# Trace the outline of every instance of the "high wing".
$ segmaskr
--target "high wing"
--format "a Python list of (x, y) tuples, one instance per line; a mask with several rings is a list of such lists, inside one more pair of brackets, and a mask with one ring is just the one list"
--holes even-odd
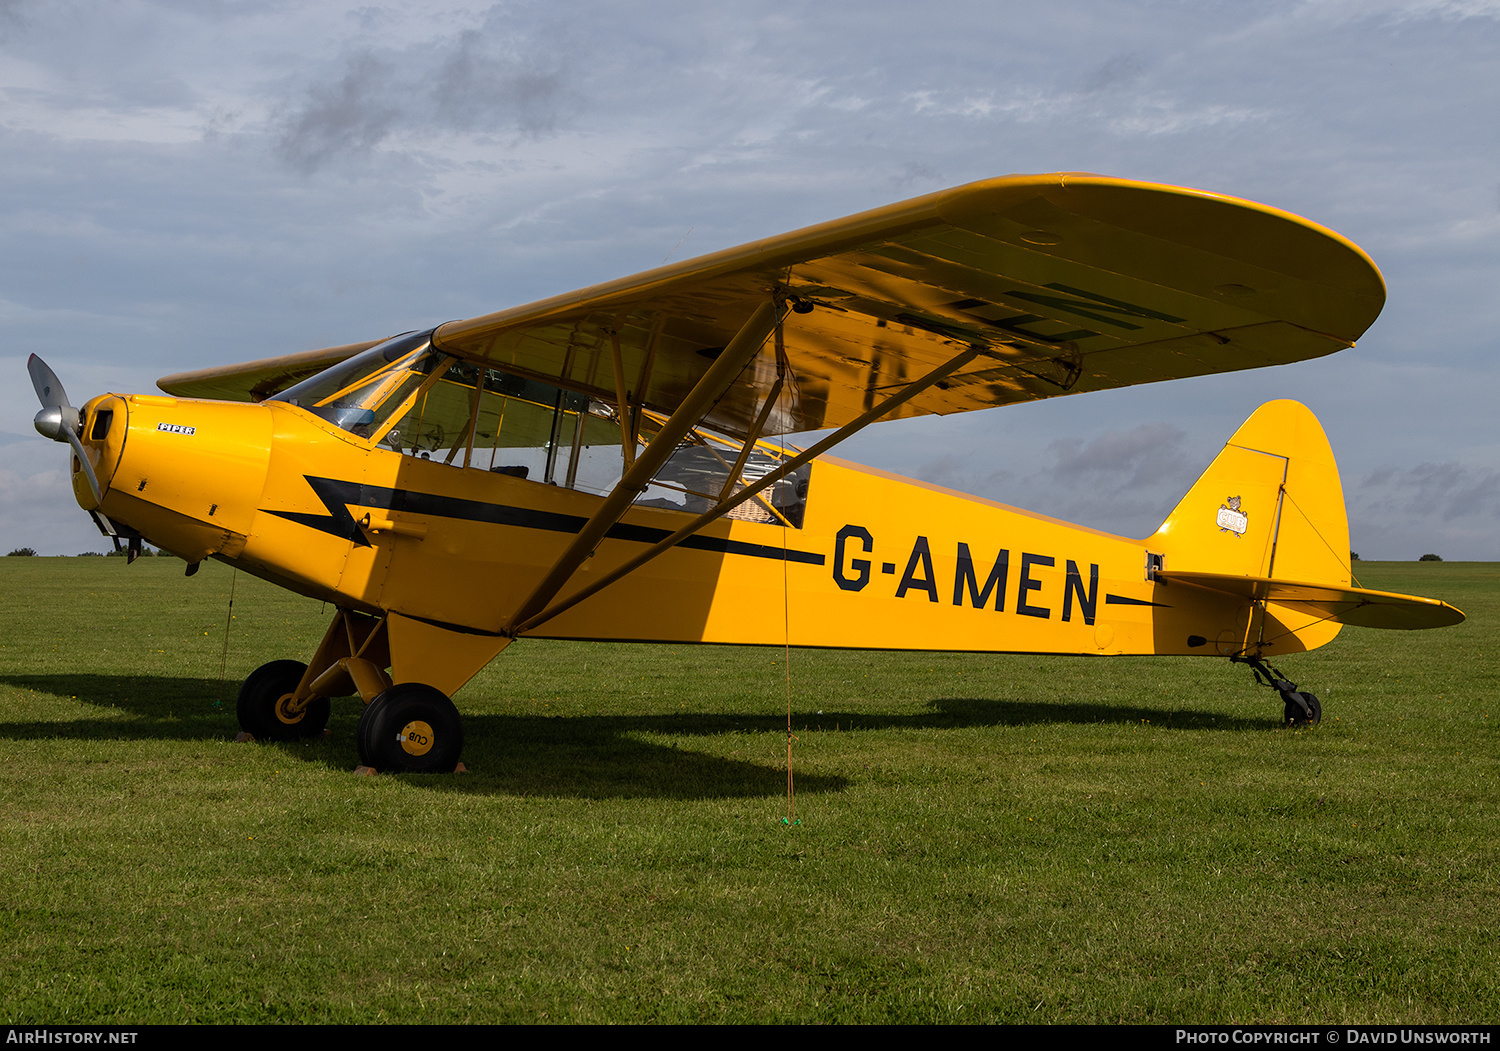
[(178, 396), (218, 400), (259, 402), (352, 356), (378, 344), (380, 339), (300, 352), (244, 363), (175, 374), (160, 379), (157, 386), (165, 392)]
[[(1274, 208), (1208, 192), (1081, 174), (1017, 175), (978, 182), (485, 316), (442, 325), (433, 344), (459, 357), (659, 413), (674, 411), (756, 309), (776, 296), (793, 305), (776, 334), (702, 419), (708, 426), (739, 437), (843, 426), (910, 381), (973, 347), (980, 352), (955, 372), (892, 409), (887, 418), (954, 412), (1175, 378), (1281, 364), (1323, 355), (1352, 345), (1378, 315), (1386, 293), (1378, 269), (1359, 248), (1330, 230)], [(170, 394), (218, 397), (253, 373), (264, 392), (267, 362), (169, 376), (158, 384)]]

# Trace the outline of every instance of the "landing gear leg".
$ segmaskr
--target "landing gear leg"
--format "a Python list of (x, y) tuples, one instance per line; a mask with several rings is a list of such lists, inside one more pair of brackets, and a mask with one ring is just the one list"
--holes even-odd
[(330, 698), (357, 692), (369, 699), (390, 686), (391, 680), (382, 670), (389, 662), (379, 619), (343, 610), (339, 610), (308, 666), (293, 660), (273, 661), (255, 670), (243, 683), (237, 699), (237, 714), (242, 729), (257, 740), (290, 740), (320, 736), (326, 727), (330, 716)]
[(1303, 691), (1260, 658), (1235, 656), (1230, 659), (1235, 663), (1244, 663), (1250, 667), (1258, 683), (1272, 687), (1277, 691), (1284, 703), (1284, 722), (1288, 727), (1317, 725), (1321, 719), (1322, 709), (1318, 698), (1310, 692)]
[[(253, 672), (241, 689), (238, 710), (242, 727), (256, 738), (285, 740), (321, 734), (329, 719), (329, 698), (357, 694), (366, 704), (356, 731), (361, 764), (382, 772), (451, 773), (457, 769), (464, 742), (461, 717), (449, 697), (512, 640), (508, 637), (458, 632), (394, 614), (378, 617), (340, 608), (308, 666), (294, 661), (275, 661)], [(417, 681), (395, 683), (386, 668)]]

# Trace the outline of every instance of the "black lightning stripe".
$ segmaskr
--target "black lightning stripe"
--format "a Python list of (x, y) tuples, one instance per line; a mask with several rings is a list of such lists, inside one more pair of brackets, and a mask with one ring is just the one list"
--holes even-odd
[(1170, 608), (1169, 604), (1156, 602), (1106, 593), (1105, 598), (1105, 604), (1114, 604)]
[[(422, 515), (573, 534), (580, 532), (587, 521), (584, 517), (312, 476), (303, 476), (329, 513), (325, 515), (264, 509), (268, 513), (338, 537), (365, 548), (371, 545), (347, 508), (352, 505)], [(692, 549), (817, 565), (826, 563), (822, 554), (699, 535), (686, 538), (678, 546)], [(616, 522), (606, 534), (606, 538), (653, 544), (670, 536), (668, 530)]]

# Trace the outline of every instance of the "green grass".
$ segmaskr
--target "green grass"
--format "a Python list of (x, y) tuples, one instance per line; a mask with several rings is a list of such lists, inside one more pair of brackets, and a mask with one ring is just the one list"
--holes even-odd
[(177, 560), (0, 558), (0, 792), (0, 1016), (10, 1023), (588, 1021), (1493, 1022), (1500, 993), (1496, 658), (1500, 565), (1360, 563), (1364, 585), (1445, 597), (1471, 614), (1457, 629), (1411, 633), (1346, 630), (1333, 645), (1280, 666), (1325, 702), (1320, 729), (1283, 731), (1276, 696), (1222, 660), (1045, 658), (793, 651), (797, 825), (785, 826), (785, 683), (781, 652), (761, 649), (518, 643), (462, 691), (468, 775), (355, 778), (355, 702), (336, 702), (328, 738), (285, 746), (233, 744), (236, 683), (262, 661), (311, 653), (329, 618), (319, 606), (238, 575), (226, 683), (218, 683), (231, 571), (215, 564), (187, 581)]

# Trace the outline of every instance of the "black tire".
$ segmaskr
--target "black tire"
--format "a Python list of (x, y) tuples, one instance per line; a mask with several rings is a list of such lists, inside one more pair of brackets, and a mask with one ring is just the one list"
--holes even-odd
[(1284, 711), (1284, 723), (1290, 727), (1316, 725), (1320, 723), (1322, 714), (1321, 705), (1317, 697), (1309, 692), (1299, 691), (1300, 696), (1304, 699), (1311, 712), (1310, 718), (1304, 712), (1302, 707), (1293, 699), (1283, 694), (1285, 702)]
[(295, 691), (308, 667), (304, 663), (292, 660), (280, 660), (265, 664), (250, 674), (240, 688), (237, 703), (237, 715), (241, 728), (259, 740), (295, 740), (318, 736), (326, 728), (330, 714), (330, 701), (326, 698), (317, 698), (309, 702), (295, 718), (289, 717), (282, 705)]
[(456, 769), (463, 747), (462, 719), (450, 699), (435, 688), (419, 683), (404, 683), (393, 686), (376, 696), (365, 709), (358, 726), (357, 738), (360, 762), (381, 772), (450, 773)]

